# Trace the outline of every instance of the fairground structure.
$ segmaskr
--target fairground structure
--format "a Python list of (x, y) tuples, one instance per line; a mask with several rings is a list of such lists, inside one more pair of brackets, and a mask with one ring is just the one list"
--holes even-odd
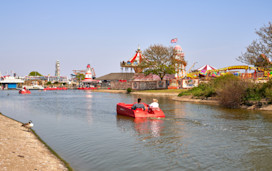
[(127, 70), (130, 68), (132, 71), (132, 68), (135, 72), (136, 73), (141, 73), (143, 70), (144, 69), (139, 66), (143, 60), (144, 56), (143, 58), (142, 51), (140, 49), (139, 45), (134, 56), (127, 61), (128, 62), (122, 61), (120, 64), (122, 71), (124, 67), (126, 71)]
[(78, 89), (82, 89), (82, 90), (96, 87), (98, 86), (99, 80), (95, 80), (96, 75), (93, 66), (92, 68), (90, 64), (88, 64), (85, 70), (73, 70), (74, 75), (72, 76), (75, 76), (74, 80), (78, 79), (75, 77), (79, 74), (83, 74), (85, 78), (82, 80), (76, 80), (79, 82), (78, 87)]

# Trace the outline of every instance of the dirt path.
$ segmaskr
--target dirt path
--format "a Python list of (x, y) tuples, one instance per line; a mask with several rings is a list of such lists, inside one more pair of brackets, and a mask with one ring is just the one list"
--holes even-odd
[(0, 170), (3, 171), (7, 170), (8, 171), (36, 170), (49, 171), (64, 170), (68, 170), (64, 164), (54, 155), (48, 149), (30, 130), (30, 132), (25, 128), (20, 126), (23, 125), (18, 122), (4, 116), (0, 113)]

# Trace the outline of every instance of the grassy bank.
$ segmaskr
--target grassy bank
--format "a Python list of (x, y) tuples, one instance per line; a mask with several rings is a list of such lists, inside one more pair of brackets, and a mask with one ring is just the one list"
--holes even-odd
[(271, 104), (272, 100), (272, 81), (268, 81), (267, 83), (255, 83), (249, 80), (241, 80), (240, 78), (230, 74), (228, 75), (224, 75), (212, 80), (207, 83), (202, 83), (198, 86), (186, 91), (179, 93), (178, 97), (179, 96), (192, 96), (193, 98), (206, 99), (217, 99), (222, 106), (229, 108), (238, 108), (244, 105), (248, 106), (257, 105), (260, 107), (264, 104)]

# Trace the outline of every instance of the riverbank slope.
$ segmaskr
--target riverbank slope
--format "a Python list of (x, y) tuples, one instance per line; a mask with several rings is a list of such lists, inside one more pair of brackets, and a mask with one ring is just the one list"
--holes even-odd
[[(201, 99), (199, 98), (194, 98), (191, 96), (183, 96), (179, 97), (178, 94), (183, 91), (187, 91), (183, 89), (172, 90), (164, 89), (162, 90), (149, 90), (133, 91), (129, 94), (138, 95), (149, 96), (153, 96), (154, 98), (159, 96), (162, 97), (168, 97), (175, 101), (186, 102), (198, 103), (214, 105), (220, 105), (219, 100), (217, 100), (210, 98), (206, 99), (206, 98)], [(241, 106), (242, 109), (255, 110), (272, 111), (272, 105), (270, 104), (264, 104), (266, 105), (259, 106), (255, 105), (249, 106)], [(118, 93), (127, 93), (127, 91), (125, 90), (111, 90), (100, 89), (96, 90), (93, 90), (97, 92)]]
[(41, 170), (60, 171), (64, 171), (68, 170), (64, 163), (59, 159), (36, 137), (32, 131), (29, 131), (25, 128), (21, 126), (22, 124), (5, 116), (0, 113), (0, 170), (15, 170), (13, 171), (20, 170)]

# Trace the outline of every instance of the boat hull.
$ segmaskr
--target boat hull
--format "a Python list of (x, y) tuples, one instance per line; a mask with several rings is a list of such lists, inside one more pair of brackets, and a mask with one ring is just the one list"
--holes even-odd
[(94, 90), (98, 88), (96, 87), (88, 87), (82, 88), (84, 87), (80, 87), (76, 89), (81, 90)]
[(65, 87), (46, 87), (48, 88), (44, 88), (44, 90), (67, 90), (67, 88)]
[(134, 105), (132, 104), (118, 103), (116, 107), (117, 114), (131, 117), (138, 118), (144, 118), (151, 117), (160, 118), (164, 118), (165, 116), (163, 112), (160, 108), (152, 109), (153, 110), (147, 108), (149, 107), (147, 105), (143, 103), (145, 106), (145, 110), (144, 110), (140, 108), (135, 109), (137, 110), (133, 110), (130, 108)]
[(26, 91), (19, 90), (19, 94), (30, 94), (32, 93), (28, 90), (24, 90)]

